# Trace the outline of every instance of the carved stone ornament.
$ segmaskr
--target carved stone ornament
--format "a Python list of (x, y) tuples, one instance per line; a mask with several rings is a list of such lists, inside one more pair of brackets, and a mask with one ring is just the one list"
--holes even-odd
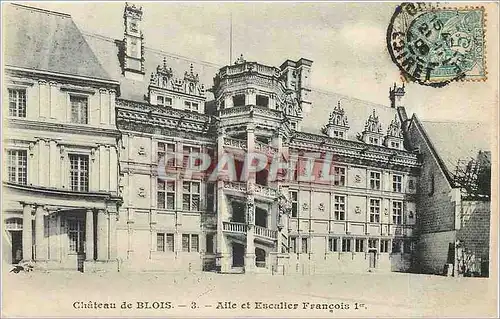
[(413, 211), (409, 211), (409, 218), (412, 219), (414, 218), (414, 212)]
[(310, 210), (309, 209), (309, 205), (307, 203), (303, 203), (302, 208), (304, 211)]
[(356, 175), (355, 176), (355, 182), (357, 183), (361, 183), (362, 179), (360, 175), (358, 174)]
[(318, 209), (319, 211), (324, 212), (325, 211), (325, 207), (324, 203), (320, 203), (318, 207)]
[(389, 215), (388, 210), (386, 207), (384, 210), (384, 215), (387, 216)]
[(361, 210), (360, 206), (356, 206), (355, 209), (355, 213), (357, 214), (361, 214)]
[(143, 198), (147, 197), (146, 196), (145, 188), (144, 187), (140, 187), (138, 190), (138, 196)]
[(279, 213), (280, 215), (284, 214), (288, 214), (287, 215), (291, 212), (292, 206), (292, 204), (290, 200), (285, 197), (283, 193), (280, 192), (280, 193), (277, 198), (278, 203)]
[(138, 155), (144, 156), (146, 155), (145, 148), (144, 146), (140, 146), (138, 150)]

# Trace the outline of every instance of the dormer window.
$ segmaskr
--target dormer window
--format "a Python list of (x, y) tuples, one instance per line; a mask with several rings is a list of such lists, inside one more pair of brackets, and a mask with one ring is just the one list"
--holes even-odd
[(369, 143), (374, 145), (378, 145), (379, 144), (379, 140), (378, 138), (370, 137), (369, 139)]
[(347, 134), (349, 127), (347, 117), (344, 110), (341, 106), (340, 100), (337, 105), (330, 114), (329, 117), (328, 123), (322, 128), (322, 132), (330, 137), (344, 139)]
[(386, 136), (385, 135), (384, 145), (390, 148), (395, 149), (403, 149), (403, 132), (401, 126), (401, 125), (396, 114), (394, 118), (391, 122), (388, 128)]
[(344, 137), (344, 132), (338, 130), (334, 130), (334, 132), (333, 137), (338, 138), (339, 138), (343, 139)]
[(199, 111), (199, 104), (194, 102), (185, 101), (185, 110), (187, 110), (197, 112)]
[(163, 97), (165, 96), (158, 95), (157, 98), (157, 105), (166, 106), (172, 106), (172, 98), (168, 97)]

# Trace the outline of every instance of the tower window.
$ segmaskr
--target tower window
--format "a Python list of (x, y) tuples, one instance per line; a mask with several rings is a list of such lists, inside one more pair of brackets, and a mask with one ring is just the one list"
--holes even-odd
[(245, 95), (241, 94), (239, 95), (237, 95), (233, 96), (233, 105), (234, 107), (243, 106), (245, 105)]
[(256, 104), (257, 106), (268, 107), (269, 105), (269, 97), (261, 95), (257, 95), (256, 98)]

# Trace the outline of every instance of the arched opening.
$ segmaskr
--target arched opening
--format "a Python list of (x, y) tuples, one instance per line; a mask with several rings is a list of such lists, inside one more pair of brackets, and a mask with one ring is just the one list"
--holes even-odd
[(255, 248), (256, 262), (256, 267), (265, 268), (266, 266), (266, 251), (260, 248)]
[(16, 264), (20, 262), (23, 258), (22, 251), (22, 236), (23, 222), (22, 218), (18, 218), (14, 217), (15, 218), (9, 218), (5, 220), (5, 228), (8, 232), (10, 243), (11, 253), (10, 260), (12, 264)]

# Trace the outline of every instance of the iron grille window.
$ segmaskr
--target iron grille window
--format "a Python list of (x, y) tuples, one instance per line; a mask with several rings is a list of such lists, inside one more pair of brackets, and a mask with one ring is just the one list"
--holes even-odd
[(9, 116), (18, 117), (26, 117), (26, 90), (24, 89), (8, 89), (9, 99)]
[(345, 196), (334, 196), (334, 214), (335, 220), (345, 220)]
[(370, 199), (370, 222), (375, 223), (379, 223), (380, 221), (380, 200), (378, 199)]
[(364, 252), (364, 248), (365, 240), (363, 239), (356, 239), (355, 242), (355, 252)]
[(342, 241), (342, 252), (351, 252), (351, 243), (352, 239), (350, 238), (343, 238)]
[(338, 248), (338, 243), (339, 239), (337, 238), (329, 238), (329, 251), (332, 252), (337, 252), (339, 247)]
[(307, 253), (309, 252), (308, 247), (308, 238), (302, 238), (301, 241), (301, 252), (303, 253)]
[(379, 190), (381, 183), (380, 185), (381, 174), (378, 172), (370, 172), (370, 188), (375, 190)]
[(8, 150), (7, 154), (8, 178), (9, 182), (11, 182), (26, 185), (27, 183), (27, 151), (23, 150)]
[(334, 185), (337, 186), (345, 186), (346, 170), (344, 167), (334, 167)]
[(191, 252), (198, 252), (199, 250), (199, 239), (198, 235), (194, 234), (192, 234), (191, 237)]
[(83, 124), (87, 124), (88, 122), (88, 99), (87, 97), (70, 95), (71, 113), (71, 122), (76, 123)]
[(89, 160), (87, 155), (83, 155), (69, 154), (70, 164), (70, 180), (71, 190), (84, 192), (88, 191), (89, 173)]
[(393, 175), (393, 192), (402, 192), (402, 176), (400, 175)]
[(393, 222), (393, 224), (399, 225), (402, 224), (402, 202), (398, 201), (394, 201), (392, 204)]
[(182, 251), (185, 252), (198, 252), (199, 248), (199, 242), (198, 235), (194, 234), (183, 234), (182, 237)]
[(164, 233), (157, 233), (157, 251), (164, 252), (165, 250), (165, 238)]
[(297, 217), (298, 215), (298, 192), (296, 191), (290, 191), (289, 193), (291, 202), (292, 204), (291, 216), (293, 217)]
[(183, 181), (183, 210), (188, 211), (200, 211), (200, 182), (188, 181)]
[(83, 220), (73, 219), (68, 219), (68, 230), (69, 248), (70, 252), (75, 253), (79, 253), (84, 252), (85, 240), (85, 224)]
[(164, 208), (172, 210), (176, 209), (175, 208), (175, 186), (176, 180), (168, 180), (166, 181), (162, 180), (158, 180), (157, 203), (158, 208)]
[(166, 252), (173, 252), (174, 250), (174, 234), (170, 233), (157, 233), (157, 251)]

